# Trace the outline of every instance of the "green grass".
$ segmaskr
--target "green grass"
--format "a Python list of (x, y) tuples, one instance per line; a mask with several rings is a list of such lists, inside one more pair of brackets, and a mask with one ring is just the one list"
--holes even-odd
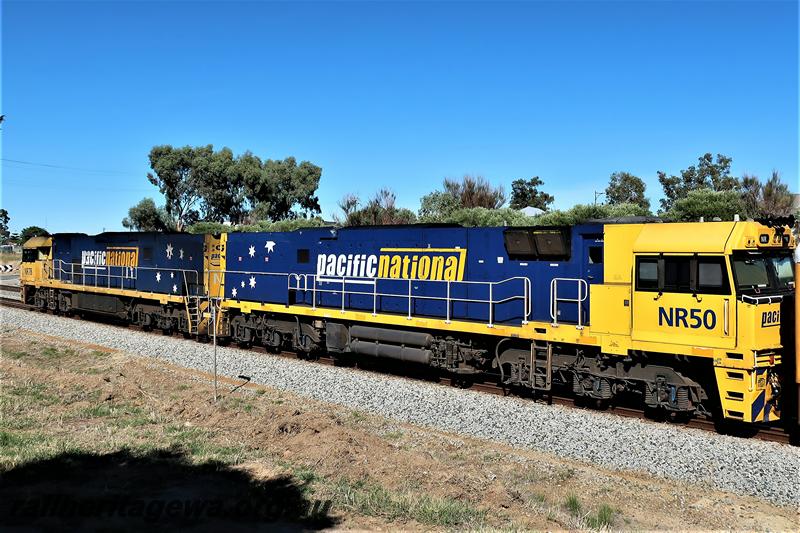
[(249, 401), (243, 398), (237, 397), (229, 397), (223, 400), (223, 405), (227, 408), (234, 410), (241, 410), (247, 413), (251, 413), (254, 409), (254, 405)]
[(341, 480), (334, 485), (334, 502), (340, 506), (362, 515), (380, 517), (393, 521), (404, 520), (413, 520), (425, 525), (444, 527), (450, 527), (468, 525), (480, 525), (486, 517), (486, 512), (461, 501), (450, 498), (437, 498), (414, 491), (390, 491), (383, 487), (360, 482), (352, 483), (346, 480)]
[(7, 349), (1, 349), (2, 357), (6, 357), (8, 358), (18, 360), (31, 355), (25, 351), (20, 351)]
[(365, 414), (359, 411), (352, 411), (350, 414), (351, 419), (355, 422), (359, 422), (363, 421), (367, 418)]
[(27, 383), (22, 385), (6, 386), (3, 389), (3, 396), (10, 398), (42, 405), (51, 405), (57, 402), (60, 398), (48, 392), (48, 388), (44, 384), (36, 383)]
[(611, 526), (616, 512), (613, 508), (606, 504), (602, 504), (595, 514), (590, 515), (584, 519), (590, 528), (597, 529)]
[(53, 346), (46, 346), (39, 352), (41, 356), (46, 359), (53, 361), (61, 359), (70, 357), (74, 357), (76, 354), (75, 350), (68, 348), (60, 348)]
[(573, 495), (569, 495), (565, 501), (564, 506), (568, 512), (574, 516), (580, 516), (582, 509), (582, 505), (580, 501), (577, 496)]

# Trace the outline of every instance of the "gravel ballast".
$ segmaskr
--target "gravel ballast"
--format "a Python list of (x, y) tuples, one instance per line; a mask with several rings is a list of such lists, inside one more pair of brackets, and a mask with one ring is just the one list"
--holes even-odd
[[(247, 374), (255, 382), (315, 399), (377, 414), (400, 421), (534, 449), (615, 469), (642, 471), (661, 477), (703, 484), (787, 505), (800, 505), (800, 450), (789, 445), (731, 437), (685, 428), (620, 417), (612, 414), (545, 405), (522, 399), (496, 396), (409, 380), (230, 348), (218, 347), (218, 373), (231, 377)], [(64, 338), (101, 345), (205, 371), (212, 371), (212, 345), (28, 311), (0, 308), (0, 323), (5, 327), (17, 327)]]

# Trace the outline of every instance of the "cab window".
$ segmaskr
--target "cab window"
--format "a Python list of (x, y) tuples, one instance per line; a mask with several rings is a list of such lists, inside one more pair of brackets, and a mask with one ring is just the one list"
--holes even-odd
[(701, 257), (697, 259), (697, 292), (705, 294), (730, 294), (730, 286), (728, 280), (727, 269), (723, 258), (719, 257)]
[(636, 267), (636, 289), (644, 291), (655, 291), (671, 293), (730, 294), (730, 285), (728, 277), (726, 264), (723, 257), (683, 256), (643, 257), (637, 258)]
[(31, 262), (36, 262), (38, 254), (37, 249), (31, 248), (23, 249), (22, 255), (22, 259), (21, 261), (26, 263)]
[(666, 292), (691, 292), (691, 262), (689, 257), (668, 257), (663, 260), (664, 278), (663, 290)]
[(658, 290), (659, 285), (658, 266), (658, 258), (637, 258), (637, 267), (636, 286), (637, 290)]

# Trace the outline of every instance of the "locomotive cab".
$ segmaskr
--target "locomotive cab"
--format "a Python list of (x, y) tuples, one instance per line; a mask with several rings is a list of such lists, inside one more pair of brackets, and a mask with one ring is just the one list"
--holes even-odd
[(47, 277), (47, 272), (52, 256), (52, 238), (41, 236), (31, 238), (23, 244), (23, 250), (20, 268), (20, 286), (24, 288), (21, 296), (23, 301), (27, 301), (25, 292), (31, 286)]
[[(630, 295), (630, 331), (627, 343), (622, 338), (609, 352), (618, 354), (643, 353), (660, 361), (671, 361), (677, 369), (682, 358), (700, 358), (708, 361), (716, 386), (705, 387), (712, 404), (716, 404), (724, 418), (744, 422), (773, 422), (780, 418), (782, 401), (780, 377), (784, 355), (791, 360), (792, 346), (783, 346), (782, 318), (793, 325), (782, 306), (795, 292), (792, 257), (794, 238), (785, 227), (771, 227), (755, 222), (712, 222), (700, 224), (658, 224), (607, 228), (607, 244), (618, 257), (627, 256), (628, 277), (618, 275), (617, 292)], [(598, 291), (599, 298), (592, 305), (614, 305)], [(614, 273), (607, 273), (606, 279), (615, 279)]]

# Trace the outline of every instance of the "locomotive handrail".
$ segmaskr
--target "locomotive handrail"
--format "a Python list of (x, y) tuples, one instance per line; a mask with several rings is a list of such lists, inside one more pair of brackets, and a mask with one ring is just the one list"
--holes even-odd
[[(371, 296), (373, 300), (372, 316), (377, 316), (377, 302), (379, 297), (407, 298), (407, 319), (413, 319), (413, 303), (418, 300), (443, 301), (447, 304), (446, 323), (451, 323), (452, 303), (472, 303), (488, 305), (489, 316), (488, 327), (494, 327), (495, 306), (517, 300), (523, 300), (523, 324), (527, 324), (532, 310), (531, 293), (531, 281), (529, 277), (518, 276), (496, 281), (442, 280), (401, 279), (384, 277), (342, 276), (319, 275), (314, 273), (287, 273), (222, 270), (208, 270), (208, 276), (214, 273), (259, 276), (285, 277), (287, 281), (287, 291), (312, 291), (311, 309), (316, 309), (318, 301), (317, 294), (341, 294), (340, 312), (345, 312), (347, 308), (346, 303), (346, 296)], [(451, 292), (453, 284), (481, 286), (487, 287), (489, 297), (485, 299), (479, 298), (453, 297)], [(446, 284), (446, 296), (419, 295), (413, 293), (414, 284), (431, 283)], [(495, 300), (494, 295), (497, 286), (515, 281), (522, 282), (523, 294)], [(402, 293), (396, 292), (378, 292), (378, 282), (406, 282), (408, 289)], [(372, 291), (357, 290), (347, 290), (347, 284), (372, 285)], [(333, 283), (342, 286), (335, 289), (321, 287), (320, 283)]]
[[(189, 281), (186, 274), (193, 274), (196, 286), (199, 286), (200, 276), (197, 270), (164, 267), (94, 266), (68, 262), (54, 258), (51, 272), (47, 273), (49, 278), (64, 282), (66, 276), (69, 276), (68, 282), (76, 285), (111, 288), (113, 280), (119, 279), (119, 289), (125, 289), (124, 284), (126, 280), (138, 281), (139, 277), (139, 270), (150, 271), (163, 271), (176, 272), (182, 275), (186, 292), (185, 296), (189, 296)], [(87, 275), (94, 278), (94, 283), (87, 285), (86, 280)], [(111, 268), (120, 268), (120, 274), (111, 274)], [(105, 279), (106, 284), (98, 283), (98, 279)], [(75, 283), (75, 277), (80, 277), (81, 283)], [(107, 272), (97, 272), (102, 269)], [(113, 288), (117, 287), (114, 281)], [(80, 268), (76, 272), (76, 267)]]
[[(573, 303), (577, 304), (577, 310), (578, 318), (576, 328), (583, 328), (583, 308), (582, 303), (588, 298), (588, 284), (585, 279), (577, 278), (552, 278), (550, 288), (550, 316), (553, 321), (552, 325), (557, 328), (558, 324), (558, 306), (559, 302)], [(577, 298), (558, 298), (558, 282), (575, 282), (577, 287)]]
[(779, 303), (783, 301), (785, 295), (771, 295), (759, 296), (741, 295), (741, 301), (745, 303), (751, 303), (755, 305), (759, 305), (765, 303), (769, 304), (774, 303)]

